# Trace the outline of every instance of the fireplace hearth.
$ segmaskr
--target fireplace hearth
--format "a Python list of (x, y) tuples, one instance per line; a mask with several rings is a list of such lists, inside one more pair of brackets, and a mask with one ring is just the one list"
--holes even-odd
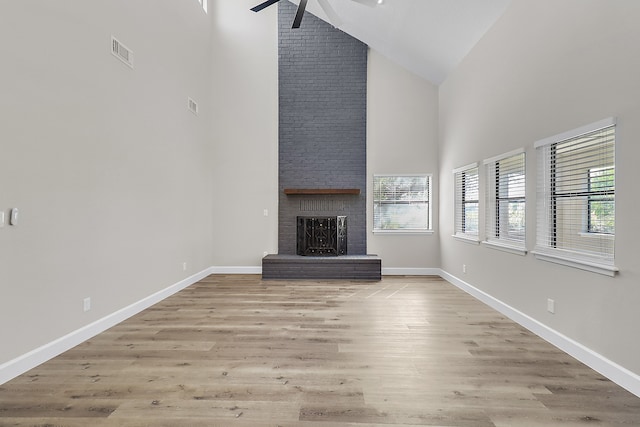
[(347, 254), (347, 216), (331, 216), (327, 217), (313, 216), (297, 216), (297, 254), (303, 256), (338, 256)]

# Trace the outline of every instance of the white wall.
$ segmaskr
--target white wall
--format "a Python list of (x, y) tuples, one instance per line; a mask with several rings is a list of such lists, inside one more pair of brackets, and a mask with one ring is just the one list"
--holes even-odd
[[(0, 53), (8, 65), (2, 68), (0, 107), (4, 125), (0, 128), (0, 209), (7, 214), (12, 206), (21, 209), (20, 225), (0, 227), (0, 323), (0, 365), (91, 324), (213, 265), (221, 271), (257, 271), (263, 252), (277, 253), (277, 140), (278, 136), (277, 79), (277, 16), (275, 7), (256, 14), (249, 11), (253, 0), (210, 2), (207, 16), (196, 1), (139, 3), (120, 0), (100, 3), (63, 0), (55, 2), (14, 2), (4, 5), (0, 21), (0, 36), (13, 42), (0, 44)], [(370, 106), (370, 170), (379, 173), (434, 172), (437, 203), (437, 165), (435, 158), (436, 88), (372, 52), (369, 75), (371, 96), (394, 101)], [(426, 268), (438, 266), (437, 235), (371, 237), (371, 248), (385, 258), (385, 268)], [(110, 54), (111, 34), (135, 52), (135, 69), (130, 69)], [(201, 113), (197, 117), (186, 109), (188, 96), (198, 101)], [(393, 157), (399, 149), (412, 150), (418, 155)], [(92, 298), (92, 310), (83, 312), (83, 299)], [(410, 257), (402, 255), (407, 247), (412, 248)]]
[[(514, 0), (504, 15), (472, 51), (455, 72), (440, 88), (440, 224), (442, 268), (472, 285), (635, 373), (640, 373), (640, 342), (636, 339), (640, 313), (640, 267), (637, 260), (640, 235), (635, 210), (640, 169), (634, 164), (640, 156), (640, 78), (640, 56), (636, 53), (640, 35), (640, 3), (634, 0), (588, 0), (542, 1)], [(535, 246), (535, 141), (610, 116), (617, 116), (616, 207), (616, 263), (621, 272), (614, 278), (537, 260), (531, 254), (523, 257), (453, 240), (453, 169), (521, 147), (527, 148), (527, 246), (530, 251)], [(556, 300), (556, 315), (546, 312), (547, 297)], [(462, 274), (462, 263), (468, 266), (468, 274)]]
[[(278, 232), (278, 75), (277, 6), (270, 7), (257, 14), (249, 10), (256, 2), (248, 0), (210, 1), (210, 10), (214, 19), (213, 48), (213, 92), (212, 131), (214, 138), (213, 160), (210, 165), (213, 172), (214, 223), (213, 228), (213, 265), (243, 271), (236, 267), (252, 267), (258, 273), (263, 252), (277, 253)], [(266, 208), (269, 216), (263, 216)]]
[[(371, 49), (368, 60), (367, 115), (367, 239), (368, 253), (377, 254), (382, 258), (383, 272), (408, 272), (412, 269), (438, 268), (440, 264), (438, 225), (438, 113), (438, 88), (426, 80), (410, 72)], [(373, 174), (433, 174), (433, 234), (373, 234)]]
[[(181, 2), (162, 0), (152, 2), (56, 0), (3, 2), (0, 18), (0, 54), (4, 62), (0, 74), (0, 211), (20, 208), (20, 225), (0, 229), (0, 365), (175, 283), (211, 265), (211, 172), (208, 116), (210, 109), (210, 20), (196, 0)], [(111, 34), (135, 52), (135, 69), (130, 69), (110, 54)], [(188, 95), (199, 101), (202, 114), (198, 118), (186, 109)], [(92, 298), (92, 310), (83, 312), (83, 298)]]
[[(214, 18), (213, 119), (214, 151), (212, 165), (214, 176), (214, 265), (222, 268), (218, 271), (258, 271), (264, 251), (277, 254), (278, 142), (277, 7), (270, 7), (256, 14), (248, 10), (255, 2), (243, 0), (215, 2), (209, 7)], [(434, 173), (434, 198), (437, 204), (437, 87), (386, 59), (376, 51), (371, 51), (369, 60), (367, 122), (368, 180), (371, 185), (373, 173)], [(382, 256), (385, 268), (430, 268), (439, 267), (438, 235), (375, 235), (371, 234), (372, 206), (368, 202), (368, 252)], [(438, 212), (434, 211), (434, 222), (436, 229)], [(268, 209), (269, 217), (264, 217), (263, 210)]]

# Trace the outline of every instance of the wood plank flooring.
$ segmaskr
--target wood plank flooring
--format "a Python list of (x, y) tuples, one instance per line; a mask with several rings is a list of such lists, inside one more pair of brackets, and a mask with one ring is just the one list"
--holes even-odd
[(623, 389), (441, 279), (430, 277), (386, 277), (380, 282), (317, 281), (261, 281), (259, 276), (232, 276), (214, 275), (0, 387), (0, 426), (155, 426), (320, 427), (443, 426), (476, 427), (597, 426), (640, 426), (640, 399)]

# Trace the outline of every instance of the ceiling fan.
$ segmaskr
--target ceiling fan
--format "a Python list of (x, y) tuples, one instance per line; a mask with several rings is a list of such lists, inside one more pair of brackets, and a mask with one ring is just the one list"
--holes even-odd
[[(317, 0), (329, 19), (336, 27), (340, 26), (340, 20), (338, 15), (330, 4), (328, 0)], [(305, 11), (308, 0), (300, 0), (296, 14), (292, 25), (292, 29), (299, 28)], [(281, 0), (267, 0), (250, 9), (251, 11), (258, 12), (280, 1)], [(384, 0), (351, 0), (371, 7), (382, 4)]]

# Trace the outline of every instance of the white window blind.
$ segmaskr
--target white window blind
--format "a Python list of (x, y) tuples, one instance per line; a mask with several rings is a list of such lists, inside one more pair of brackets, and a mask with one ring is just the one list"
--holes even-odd
[(495, 158), (484, 160), (486, 181), (486, 242), (509, 246), (525, 250), (525, 212), (526, 208), (525, 185), (525, 154), (521, 149)]
[(431, 230), (431, 205), (430, 201), (431, 185), (431, 175), (374, 175), (374, 231), (424, 231)]
[(479, 188), (478, 165), (475, 163), (458, 169), (454, 170), (455, 190), (455, 204), (454, 208), (455, 222), (455, 236), (477, 240), (479, 221)]
[(615, 271), (614, 262), (615, 224), (615, 122), (611, 118), (568, 133), (563, 134), (556, 138), (549, 138), (535, 143), (538, 155), (537, 212), (537, 231), (536, 254), (545, 255), (593, 267), (598, 273), (602, 267), (606, 271)]

